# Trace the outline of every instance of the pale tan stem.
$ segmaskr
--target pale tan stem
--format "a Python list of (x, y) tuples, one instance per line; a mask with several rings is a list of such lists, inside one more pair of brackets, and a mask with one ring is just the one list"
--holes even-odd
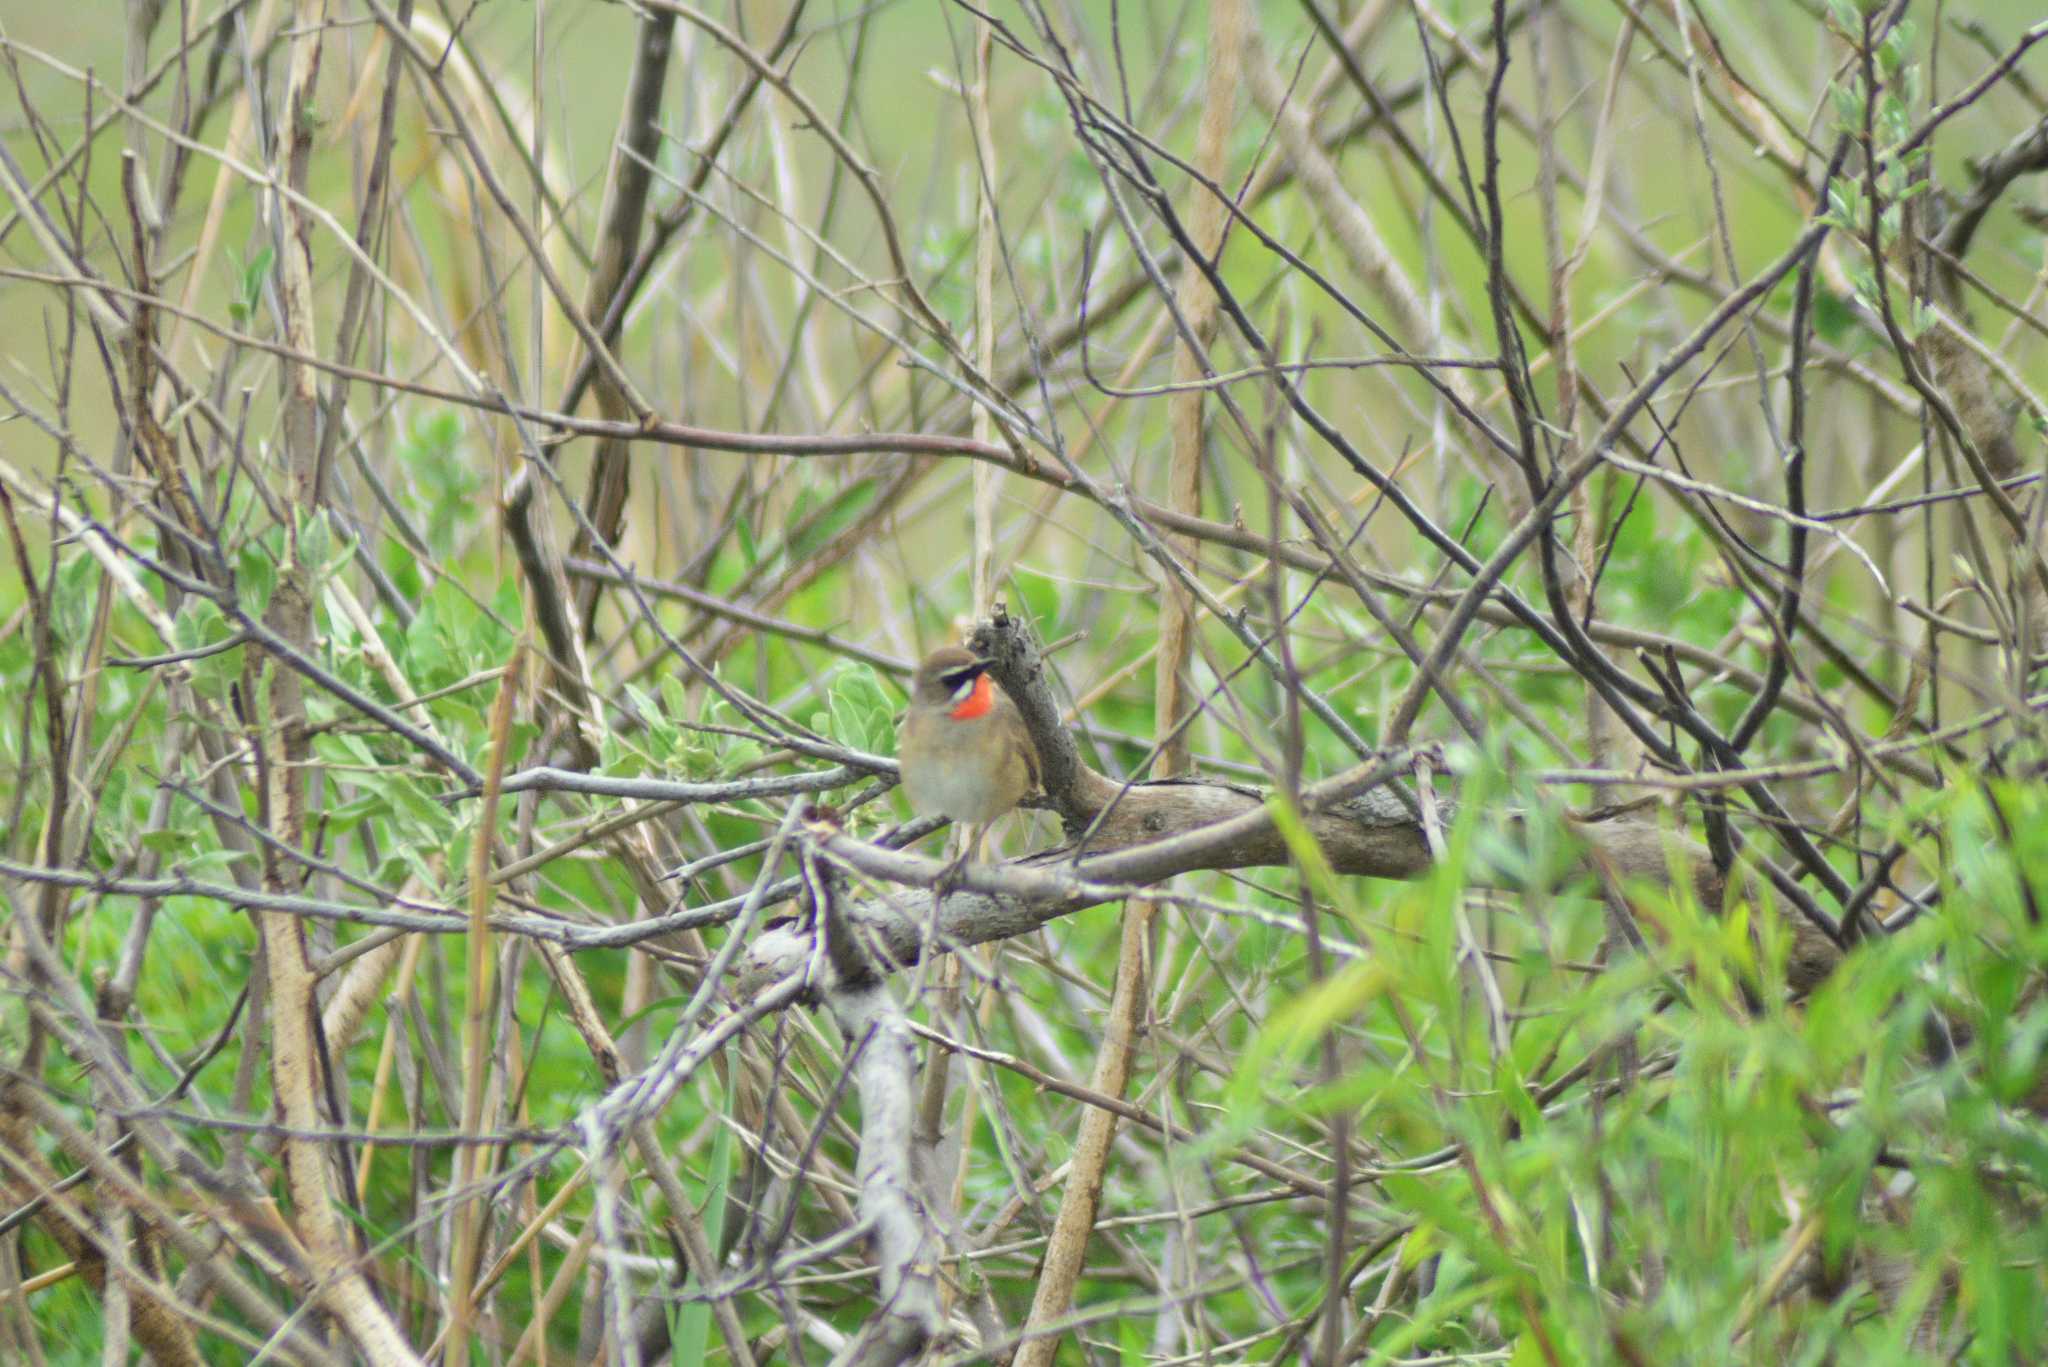
[[(998, 182), (996, 157), (989, 112), (989, 82), (992, 30), (986, 21), (979, 21), (975, 53), (975, 78), (969, 97), (970, 117), (977, 153), (979, 184), (975, 272), (977, 365), (983, 376), (994, 376), (996, 325), (994, 298), (997, 244), (994, 196)], [(993, 570), (998, 471), (986, 462), (978, 462), (973, 471), (973, 510), (972, 599), (976, 620), (992, 612), (995, 589)], [(996, 438), (992, 411), (986, 403), (977, 403), (972, 410), (972, 434), (976, 441), (993, 442)]]
[[(1051, 1367), (1062, 1337), (1051, 1328), (1068, 1314), (1097, 1214), (1117, 1117), (1105, 1108), (1086, 1111), (1015, 1367)], [(1105, 1037), (1090, 1083), (1100, 1093), (1121, 1098), (1128, 1081), (1148, 995), (1150, 930), (1158, 905), (1147, 898), (1127, 903)], [(1155, 722), (1160, 747), (1154, 774), (1166, 779), (1189, 768), (1188, 728), (1180, 724), (1188, 706), (1184, 679), (1190, 661), (1195, 606), (1182, 586), (1169, 580), (1162, 606), (1155, 688)], [(1205, 101), (1197, 131), (1196, 168), (1209, 183), (1225, 183), (1226, 144), (1235, 107), (1244, 28), (1241, 0), (1217, 0), (1211, 10)], [(1167, 502), (1175, 512), (1200, 514), (1204, 388), (1177, 389), (1168, 399), (1171, 448)], [(1176, 302), (1194, 342), (1184, 337), (1175, 347), (1173, 378), (1183, 384), (1204, 379), (1211, 369), (1205, 351), (1217, 332), (1218, 301), (1204, 271), (1183, 270)], [(1226, 222), (1225, 205), (1199, 184), (1187, 211), (1190, 238), (1199, 252), (1212, 258), (1220, 251)], [(1195, 547), (1183, 538), (1172, 538), (1174, 554), (1193, 563)]]
[[(330, 1125), (321, 1105), (320, 1050), (314, 1036), (319, 1003), (300, 918), (274, 911), (261, 917), (273, 1025), (272, 1072), (276, 1105), (292, 1134), (281, 1147), (296, 1223), (316, 1279), (314, 1294), (345, 1328), (365, 1357), (381, 1364), (417, 1363), (417, 1357), (358, 1270), (348, 1229), (339, 1215), (326, 1152), (311, 1136)], [(278, 263), (278, 291), (285, 339), (297, 357), (316, 354), (313, 307), (312, 219), (305, 200), (315, 123), (314, 101), (329, 7), (325, 0), (302, 0), (296, 9), (285, 97), (276, 144), (287, 158), (275, 207), (284, 219)], [(269, 822), (283, 849), (301, 848), (305, 838), (305, 764), (309, 751), (303, 679), (274, 658), (255, 665), (263, 681), (265, 734), (259, 736)], [(318, 401), (315, 368), (301, 360), (288, 360), (283, 367), (282, 425), (289, 486), (298, 507), (314, 509)], [(265, 622), (288, 646), (310, 652), (313, 639), (312, 588), (294, 520), (285, 527), (286, 553)], [(273, 855), (266, 859), (266, 883), (279, 893), (293, 890), (282, 862)]]
[[(472, 838), (469, 920), (463, 1029), (464, 1062), (462, 1127), (471, 1135), (482, 1131), (485, 1092), (489, 1074), (485, 1018), (491, 1001), (494, 939), (488, 923), (493, 894), (490, 866), (513, 710), (518, 694), (523, 648), (517, 647), (500, 681), (490, 720), (491, 750), (478, 822)], [(468, 1360), (468, 1333), (475, 1306), (475, 1280), (483, 1202), (474, 1191), (488, 1158), (483, 1145), (467, 1145), (457, 1150), (455, 1189), (460, 1200), (450, 1272), (452, 1302), (447, 1337), (449, 1367), (465, 1367)]]

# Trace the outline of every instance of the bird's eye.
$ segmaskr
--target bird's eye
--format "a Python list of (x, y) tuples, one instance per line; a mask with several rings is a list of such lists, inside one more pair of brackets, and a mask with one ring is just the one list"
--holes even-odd
[(951, 699), (955, 704), (964, 703), (972, 694), (979, 677), (979, 670), (967, 670), (946, 676), (946, 681), (952, 685)]

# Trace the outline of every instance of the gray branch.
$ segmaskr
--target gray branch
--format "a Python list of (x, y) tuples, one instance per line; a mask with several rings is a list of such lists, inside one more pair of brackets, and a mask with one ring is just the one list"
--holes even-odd
[[(589, 774), (547, 766), (536, 766), (505, 777), (500, 786), (501, 793), (532, 791), (571, 792), (595, 796), (683, 803), (711, 803), (821, 792), (850, 785), (873, 773), (893, 772), (894, 765), (877, 759), (875, 763), (857, 768), (847, 765), (823, 771), (695, 783)], [(469, 790), (454, 796), (474, 797), (479, 790)]]
[(858, 933), (842, 913), (837, 877), (814, 862), (814, 850), (804, 852), (813, 897), (814, 921), (825, 951), (816, 967), (819, 987), (845, 1042), (861, 1117), (861, 1139), (856, 1167), (859, 1220), (871, 1237), (878, 1265), (878, 1312), (834, 1359), (835, 1367), (888, 1367), (917, 1358), (940, 1334), (944, 1321), (937, 1293), (935, 1267), (942, 1252), (938, 1232), (921, 1199), (915, 1173), (916, 1051), (914, 1034)]
[[(1009, 864), (951, 869), (935, 860), (867, 845), (832, 830), (815, 828), (806, 837), (820, 854), (869, 878), (906, 887), (944, 888), (934, 915), (928, 900), (870, 899), (849, 907), (843, 914), (890, 968), (916, 963), (930, 944), (949, 949), (1021, 936), (1061, 917), (1183, 873), (1287, 865), (1292, 856), (1262, 793), (1239, 785), (1197, 780), (1121, 784), (1089, 768), (1059, 715), (1038, 648), (1020, 624), (1000, 614), (976, 628), (971, 641), (1014, 700), (1040, 751), (1047, 804), (1061, 816), (1074, 845)], [(1416, 879), (1434, 862), (1421, 821), (1387, 784), (1412, 761), (1403, 751), (1302, 790), (1303, 822), (1336, 872), (1373, 878)], [(1592, 864), (1614, 890), (1634, 881), (1668, 883), (1677, 869), (1704, 905), (1719, 906), (1723, 885), (1704, 846), (1654, 821), (1614, 821), (1573, 827), (1589, 845)], [(802, 923), (784, 923), (757, 935), (739, 972), (742, 993), (801, 970), (813, 951), (812, 930)], [(1825, 953), (1823, 947), (1802, 945), (1802, 953)]]

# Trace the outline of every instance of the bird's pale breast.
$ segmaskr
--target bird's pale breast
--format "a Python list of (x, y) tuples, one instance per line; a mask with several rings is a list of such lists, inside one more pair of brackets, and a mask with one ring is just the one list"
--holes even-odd
[(996, 709), (987, 719), (964, 722), (916, 717), (905, 728), (900, 753), (902, 784), (913, 806), (922, 815), (943, 815), (957, 822), (977, 825), (991, 822), (1016, 805), (1027, 784), (1019, 759), (1006, 738), (1005, 709)]

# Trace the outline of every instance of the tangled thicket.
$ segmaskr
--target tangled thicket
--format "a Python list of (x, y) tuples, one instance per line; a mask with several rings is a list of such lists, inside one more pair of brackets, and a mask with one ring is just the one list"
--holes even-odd
[[(1990, 0), (1303, 0), (1299, 8), (893, 4), (430, 5), (411, 0), (128, 0), (125, 37), (54, 5), (0, 24), (12, 112), (0, 142), (0, 843), (0, 1355), (11, 1361), (547, 1362), (2026, 1361), (2047, 1355), (2047, 791), (2042, 776), (2044, 239), (2048, 24)], [(1040, 746), (1045, 798), (962, 859), (894, 793), (893, 722), (911, 660), (961, 638), (989, 656)]]

